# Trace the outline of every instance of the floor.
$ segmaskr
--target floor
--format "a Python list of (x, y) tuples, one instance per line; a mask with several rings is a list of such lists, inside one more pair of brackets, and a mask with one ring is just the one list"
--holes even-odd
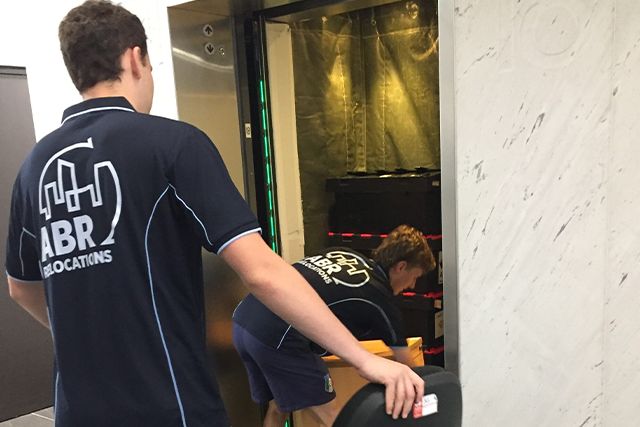
[(52, 408), (48, 408), (43, 410), (26, 415), (10, 420), (4, 422), (0, 422), (0, 427), (54, 427), (54, 417)]

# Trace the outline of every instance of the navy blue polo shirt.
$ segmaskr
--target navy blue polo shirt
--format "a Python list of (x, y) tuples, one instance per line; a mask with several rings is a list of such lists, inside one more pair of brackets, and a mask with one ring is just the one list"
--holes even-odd
[(201, 247), (218, 254), (236, 238), (259, 231), (257, 220), (233, 184), (217, 149), (205, 134), (189, 124), (135, 112), (126, 98), (102, 98), (85, 101), (66, 110), (60, 127), (39, 142), (22, 165), (13, 190), (6, 264), (7, 274), (20, 282), (44, 281), (55, 352), (55, 427), (230, 426), (215, 381), (206, 359), (204, 298)]
[[(316, 255), (309, 256), (293, 264), (294, 268), (304, 277), (336, 316), (358, 340), (382, 340), (390, 347), (406, 347), (407, 343), (402, 314), (399, 308), (394, 304), (393, 293), (387, 273), (372, 260), (349, 248), (329, 248)], [(258, 339), (268, 346), (285, 351), (313, 351), (321, 355), (327, 354), (325, 350), (311, 342), (274, 313), (250, 293), (237, 307), (233, 316), (233, 321), (245, 329)]]

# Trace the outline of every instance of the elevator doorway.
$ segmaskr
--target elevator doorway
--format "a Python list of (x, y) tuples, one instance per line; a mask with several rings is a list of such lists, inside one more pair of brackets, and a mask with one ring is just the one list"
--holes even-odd
[(410, 336), (423, 336), (425, 363), (444, 367), (444, 312), (445, 306), (442, 255), (442, 214), (440, 188), (440, 132), (438, 7), (432, 0), (391, 2), (352, 10), (335, 9), (302, 10), (283, 16), (260, 16), (247, 24), (245, 32), (254, 34), (247, 47), (251, 91), (252, 121), (254, 130), (253, 147), (259, 218), (271, 247), (291, 263), (330, 246), (344, 246), (368, 255), (392, 229), (401, 224), (408, 224), (422, 231), (437, 261), (436, 271), (422, 278), (414, 292), (406, 292), (398, 303), (402, 307)]

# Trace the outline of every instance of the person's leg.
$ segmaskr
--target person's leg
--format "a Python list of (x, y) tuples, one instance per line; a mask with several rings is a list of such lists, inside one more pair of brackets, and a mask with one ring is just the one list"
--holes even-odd
[[(288, 352), (279, 352), (275, 357), (269, 357), (263, 353), (263, 357), (257, 361), (265, 375), (266, 380), (272, 393), (279, 412), (288, 413), (316, 406), (322, 406), (335, 399), (335, 395), (328, 370), (322, 359), (308, 350), (299, 350), (298, 353)], [(318, 410), (322, 413), (323, 419), (328, 419), (325, 414), (330, 415), (328, 408)]]
[(333, 424), (339, 413), (339, 409), (338, 404), (336, 399), (322, 405), (309, 407), (308, 409), (316, 419), (317, 422), (323, 427), (331, 427)]
[(284, 427), (290, 413), (284, 413), (280, 411), (275, 402), (275, 400), (271, 400), (265, 417), (263, 427)]
[[(250, 358), (250, 364), (243, 360), (248, 367), (254, 364), (266, 381), (266, 388), (270, 394), (270, 406), (267, 414), (269, 422), (273, 419), (278, 421), (277, 427), (283, 427), (286, 420), (285, 414), (310, 407), (323, 405), (335, 398), (335, 394), (327, 367), (321, 358), (312, 352), (306, 340), (301, 337), (301, 341), (284, 342), (280, 349), (268, 346), (253, 336), (247, 331), (242, 330), (242, 348)], [(237, 325), (234, 325), (234, 331), (243, 329)]]
[(252, 400), (258, 404), (265, 405), (272, 401), (274, 397), (265, 378), (263, 373), (245, 344), (246, 341), (249, 340), (249, 346), (252, 342), (252, 338), (246, 330), (240, 326), (234, 323), (233, 326), (233, 338), (236, 349), (247, 371)]

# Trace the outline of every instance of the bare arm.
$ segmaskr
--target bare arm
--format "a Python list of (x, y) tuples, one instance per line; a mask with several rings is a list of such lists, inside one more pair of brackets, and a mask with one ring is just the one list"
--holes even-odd
[(394, 353), (394, 357), (396, 361), (410, 367), (418, 366), (414, 359), (411, 355), (410, 351), (408, 347), (393, 347), (392, 349)]
[(45, 327), (50, 328), (47, 312), (47, 307), (44, 289), (44, 285), (42, 282), (32, 283), (21, 282), (10, 277), (8, 277), (10, 296), (23, 308)]
[(222, 251), (221, 255), (240, 276), (251, 292), (275, 313), (312, 340), (353, 365), (364, 378), (373, 382), (384, 384), (386, 388), (387, 413), (396, 418), (400, 415), (406, 418), (412, 407), (413, 402), (421, 401), (424, 391), (424, 382), (415, 373), (405, 366), (373, 355), (363, 348), (353, 336), (334, 315), (313, 289), (295, 269), (270, 250), (259, 235), (254, 233), (243, 237), (235, 241)]

